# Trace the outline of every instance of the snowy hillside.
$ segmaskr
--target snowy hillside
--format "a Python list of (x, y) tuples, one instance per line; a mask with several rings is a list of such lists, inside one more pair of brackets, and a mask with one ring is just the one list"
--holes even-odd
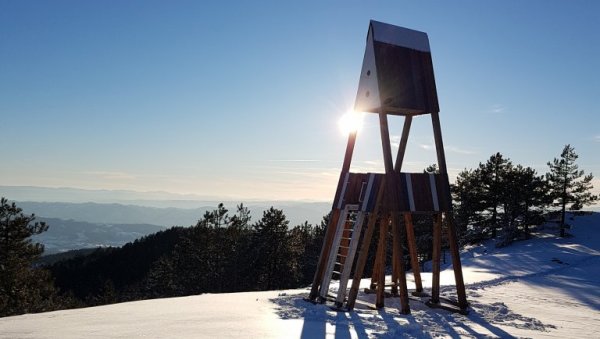
[[(343, 338), (364, 337), (396, 337), (411, 338), (452, 337), (509, 337), (600, 338), (600, 213), (575, 218), (571, 221), (573, 237), (562, 239), (556, 237), (556, 230), (542, 230), (531, 240), (516, 243), (508, 247), (497, 249), (491, 244), (476, 246), (465, 250), (462, 255), (470, 312), (467, 316), (427, 307), (418, 298), (411, 299), (412, 314), (407, 316), (398, 313), (398, 298), (387, 298), (385, 310), (372, 310), (367, 303), (373, 303), (374, 295), (359, 295), (355, 312), (341, 313), (335, 312), (325, 305), (314, 305), (301, 299), (308, 294), (308, 289), (224, 294), (210, 294), (188, 297), (141, 301), (90, 308), (19, 316), (0, 319), (0, 338), (128, 338), (137, 337), (160, 338), (235, 337), (269, 338), (273, 337), (302, 338), (337, 337)], [(453, 274), (447, 268), (442, 274), (442, 285), (452, 285)], [(441, 293), (449, 297), (455, 296), (452, 286), (444, 286)], [(430, 275), (423, 273), (424, 286), (430, 286)]]

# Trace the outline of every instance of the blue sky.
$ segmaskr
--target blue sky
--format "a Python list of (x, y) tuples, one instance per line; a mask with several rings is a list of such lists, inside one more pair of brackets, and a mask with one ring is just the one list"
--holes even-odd
[[(600, 1), (314, 1), (0, 1), (0, 11), (0, 185), (23, 185), (174, 192), (243, 199), (332, 199), (342, 161), (346, 138), (337, 127), (338, 118), (353, 106), (370, 18), (429, 33), (441, 111), (440, 115), (450, 177), (462, 169), (475, 167), (496, 151), (541, 173), (567, 142), (576, 147), (581, 168), (600, 176)], [(436, 160), (429, 117), (417, 117), (413, 123), (404, 170), (419, 171)], [(363, 130), (359, 133), (353, 165), (354, 170), (382, 170), (382, 156), (376, 116), (367, 116)], [(390, 119), (393, 142), (401, 132), (402, 118)]]

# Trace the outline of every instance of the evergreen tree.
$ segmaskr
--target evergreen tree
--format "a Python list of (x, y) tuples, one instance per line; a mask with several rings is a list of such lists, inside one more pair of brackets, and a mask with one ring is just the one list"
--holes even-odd
[(254, 240), (253, 238), (255, 265), (253, 265), (258, 278), (258, 288), (262, 290), (268, 290), (291, 287), (297, 279), (298, 272), (294, 270), (294, 263), (291, 259), (292, 254), (289, 246), (288, 227), (289, 222), (281, 210), (272, 207), (263, 213), (263, 217), (254, 226)]
[(44, 222), (34, 222), (35, 218), (33, 214), (28, 216), (23, 214), (21, 209), (16, 206), (14, 202), (10, 205), (6, 198), (0, 198), (0, 316), (5, 316), (24, 313), (44, 311), (50, 309), (55, 298), (55, 292), (51, 277), (47, 271), (33, 267), (33, 263), (44, 251), (43, 245), (31, 242), (31, 236), (42, 233), (49, 228)]
[(226, 253), (224, 285), (225, 290), (230, 291), (243, 291), (248, 289), (248, 281), (247, 277), (248, 271), (248, 256), (251, 246), (251, 237), (252, 231), (250, 227), (250, 210), (242, 204), (237, 206), (237, 212), (229, 220), (229, 224), (225, 231), (226, 248), (228, 252)]
[(585, 205), (589, 205), (599, 198), (591, 193), (593, 174), (585, 175), (584, 171), (579, 169), (578, 165), (575, 163), (578, 158), (574, 148), (568, 143), (563, 149), (559, 159), (554, 158), (553, 162), (547, 162), (550, 170), (546, 175), (555, 206), (560, 206), (561, 213), (560, 226), (560, 236), (564, 238), (566, 229), (565, 218), (566, 209), (569, 204), (569, 210), (579, 210)]
[(308, 284), (312, 281), (313, 275), (317, 267), (321, 246), (323, 241), (325, 225), (316, 226), (316, 227), (306, 222), (295, 227), (289, 232), (290, 240), (290, 248), (293, 260), (297, 266), (294, 270), (298, 272), (298, 283), (303, 285)]
[[(504, 204), (506, 196), (506, 192), (505, 188), (508, 180), (507, 176), (512, 168), (512, 164), (509, 160), (504, 158), (499, 152), (490, 157), (485, 164), (480, 164), (479, 168), (481, 176), (481, 182), (483, 186), (482, 202), (485, 204), (488, 216), (484, 222), (491, 229), (491, 233), (492, 238), (496, 237), (498, 226), (502, 227), (507, 223), (506, 216), (504, 209)], [(499, 220), (502, 219), (502, 224)]]
[(520, 165), (513, 166), (510, 160), (503, 158), (502, 154), (498, 153), (490, 158), (486, 164), (480, 164), (476, 170), (465, 170), (459, 173), (455, 184), (451, 187), (454, 203), (455, 220), (459, 229), (459, 239), (469, 242), (478, 241), (486, 238), (491, 230), (491, 237), (495, 237), (497, 229), (501, 227), (503, 237), (497, 245), (501, 246), (509, 243), (520, 235), (522, 226), (524, 235), (529, 237), (529, 226), (541, 223), (543, 210), (549, 204), (546, 181), (531, 168)]
[(485, 209), (485, 204), (482, 202), (484, 193), (480, 169), (470, 170), (465, 169), (458, 174), (456, 181), (451, 187), (454, 206), (454, 217), (457, 227), (459, 240), (464, 243), (467, 242), (476, 242), (486, 237), (485, 225), (481, 222), (484, 220), (482, 213)]
[(529, 235), (529, 226), (533, 224), (539, 224), (542, 220), (542, 214), (546, 206), (550, 204), (549, 194), (547, 194), (547, 186), (543, 177), (538, 175), (534, 169), (517, 165), (507, 175), (508, 180), (506, 188), (507, 192), (506, 197), (506, 211), (509, 221), (509, 232), (511, 237), (516, 237), (518, 232), (518, 226), (522, 225), (524, 229), (523, 232), (528, 239)]

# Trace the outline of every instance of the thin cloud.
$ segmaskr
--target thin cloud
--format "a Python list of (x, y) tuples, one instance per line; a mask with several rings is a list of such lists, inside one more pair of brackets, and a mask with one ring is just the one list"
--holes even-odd
[(419, 144), (419, 147), (425, 150), (433, 150), (433, 145), (429, 144)]
[(467, 155), (471, 155), (478, 154), (478, 152), (470, 150), (459, 148), (454, 146), (451, 146), (447, 147), (448, 152), (449, 151), (455, 153)]
[(595, 136), (591, 139), (595, 142), (596, 142), (600, 143), (600, 135), (597, 135)]
[(84, 174), (90, 175), (98, 177), (105, 179), (114, 180), (127, 180), (136, 179), (136, 176), (133, 175), (125, 172), (111, 171), (87, 171), (89, 172), (84, 172)]
[(391, 146), (397, 148), (399, 147), (399, 145), (401, 137), (400, 135), (392, 135), (390, 139), (391, 139)]
[(502, 105), (498, 104), (496, 104), (491, 107), (490, 112), (493, 113), (498, 114), (504, 112), (506, 109), (506, 107)]

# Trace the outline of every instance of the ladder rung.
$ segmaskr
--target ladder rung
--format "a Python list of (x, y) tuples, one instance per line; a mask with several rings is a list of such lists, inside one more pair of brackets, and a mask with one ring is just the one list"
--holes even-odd
[(347, 257), (348, 256), (344, 255), (338, 253), (337, 255), (338, 257), (347, 258)]
[(351, 247), (345, 246), (339, 246), (339, 248), (349, 249)]
[(351, 240), (351, 238), (343, 237), (340, 239), (347, 240)]
[(341, 272), (335, 271), (334, 271), (331, 273), (341, 275)]

